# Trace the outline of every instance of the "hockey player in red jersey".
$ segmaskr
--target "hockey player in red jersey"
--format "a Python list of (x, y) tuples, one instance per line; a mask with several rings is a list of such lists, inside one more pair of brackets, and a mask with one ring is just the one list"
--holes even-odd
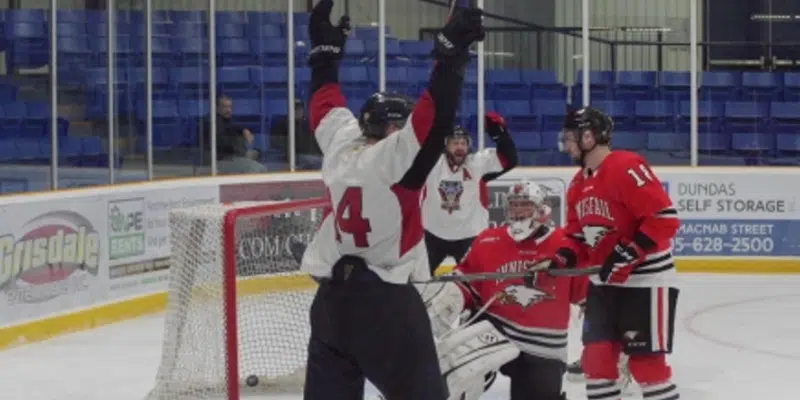
[(608, 115), (597, 109), (587, 107), (567, 112), (559, 143), (562, 150), (581, 166), (568, 187), (566, 237), (554, 260), (557, 267), (582, 265), (601, 266), (600, 275), (592, 277), (587, 296), (584, 325), (582, 361), (588, 397), (595, 400), (614, 400), (620, 398), (618, 363), (621, 351), (627, 354), (629, 371), (642, 389), (644, 399), (673, 400), (679, 398), (678, 388), (671, 382), (671, 370), (664, 357), (672, 350), (675, 312), (678, 291), (673, 280), (675, 273), (671, 242), (679, 226), (677, 214), (661, 183), (645, 160), (634, 152), (610, 150), (614, 122)]
[(331, 23), (332, 0), (320, 0), (312, 10), (309, 22), (311, 82), (310, 124), (324, 157), (322, 174), (331, 206), (302, 257), (301, 268), (320, 283), (309, 312), (311, 325), (304, 392), (304, 400), (354, 400), (363, 398), (365, 378), (370, 380), (387, 399), (444, 400), (448, 397), (426, 307), (417, 290), (410, 282), (429, 279), (430, 275), (423, 239), (420, 206), (421, 192), (428, 174), (437, 161), (444, 146), (444, 132), (453, 125), (470, 46), (485, 36), (480, 8), (459, 8), (436, 36), (432, 54), (436, 61), (429, 83), (415, 105), (403, 96), (379, 92), (367, 99), (358, 118), (349, 110), (338, 82), (339, 69), (349, 31), (348, 18), (342, 18), (337, 26)]
[[(485, 308), (484, 317), (521, 350), (521, 355), (499, 369), (511, 379), (511, 400), (563, 400), (562, 380), (566, 365), (568, 328), (570, 316), (570, 304), (582, 304), (586, 291), (587, 277), (551, 277), (545, 272), (539, 272), (526, 279), (479, 281), (462, 285), (466, 306), (473, 309)], [(550, 208), (544, 204), (545, 193), (542, 188), (533, 182), (522, 180), (511, 186), (506, 199), (506, 224), (482, 231), (463, 260), (456, 267), (456, 273), (515, 272), (525, 271), (536, 262), (553, 256), (564, 240), (564, 231), (550, 225)]]

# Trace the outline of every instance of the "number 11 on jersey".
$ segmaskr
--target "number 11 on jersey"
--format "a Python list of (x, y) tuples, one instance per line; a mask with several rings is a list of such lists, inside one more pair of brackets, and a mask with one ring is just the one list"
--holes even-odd
[(369, 247), (367, 235), (371, 231), (370, 220), (363, 218), (363, 202), (362, 189), (359, 187), (347, 187), (342, 196), (337, 204), (335, 215), (335, 222), (336, 240), (341, 243), (342, 241), (341, 233), (343, 232), (352, 235), (356, 247), (361, 248)]

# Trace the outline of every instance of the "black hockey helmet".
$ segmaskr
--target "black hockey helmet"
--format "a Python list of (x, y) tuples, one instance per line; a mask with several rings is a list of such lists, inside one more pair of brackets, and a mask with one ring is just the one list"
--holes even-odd
[(372, 95), (365, 101), (360, 110), (359, 121), (359, 125), (364, 136), (369, 138), (382, 139), (387, 136), (387, 129), (389, 125), (396, 124), (399, 128), (403, 127), (414, 106), (414, 100), (404, 94), (380, 92)]
[[(612, 118), (604, 112), (598, 109), (591, 107), (580, 108), (568, 110), (565, 116), (559, 140), (559, 146), (562, 147), (567, 134), (576, 134), (576, 139), (580, 142), (581, 133), (587, 130), (591, 130), (595, 139), (596, 145), (606, 145), (610, 144), (614, 124)], [(589, 151), (592, 149), (581, 149), (584, 151)]]
[(461, 126), (455, 125), (451, 132), (446, 135), (445, 140), (445, 146), (452, 139), (464, 139), (467, 143), (467, 147), (471, 149), (471, 136), (469, 132)]

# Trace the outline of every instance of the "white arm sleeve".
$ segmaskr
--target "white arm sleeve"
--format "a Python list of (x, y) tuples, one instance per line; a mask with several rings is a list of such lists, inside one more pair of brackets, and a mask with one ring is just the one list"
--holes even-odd
[(417, 285), (417, 288), (420, 293), (428, 311), (431, 322), (433, 333), (435, 338), (439, 338), (456, 327), (464, 310), (465, 305), (463, 295), (457, 285), (452, 282), (446, 282), (442, 283), (433, 283)]
[(519, 356), (520, 352), (518, 348), (493, 327), (489, 321), (482, 321), (458, 329), (442, 340), (437, 342), (437, 350), (442, 373), (446, 380), (450, 393), (449, 399), (453, 400), (464, 399), (477, 399), (483, 391), (484, 377), (490, 372), (497, 370), (502, 366)]
[(504, 169), (497, 152), (495, 148), (485, 148), (485, 149), (474, 153), (471, 157), (472, 168), (476, 170), (476, 174), (482, 176), (489, 173), (500, 172)]

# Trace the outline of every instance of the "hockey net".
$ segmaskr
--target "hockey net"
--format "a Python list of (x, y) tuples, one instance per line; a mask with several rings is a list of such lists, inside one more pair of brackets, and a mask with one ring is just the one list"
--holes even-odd
[(171, 233), (171, 267), (161, 360), (154, 387), (148, 395), (147, 400), (200, 399), (236, 399), (245, 394), (291, 393), (301, 391), (305, 372), (306, 347), (310, 329), (308, 318), (310, 305), (316, 286), (308, 276), (300, 272), (297, 257), (311, 239), (322, 217), (327, 202), (322, 198), (287, 202), (206, 206), (171, 211), (169, 218)]

